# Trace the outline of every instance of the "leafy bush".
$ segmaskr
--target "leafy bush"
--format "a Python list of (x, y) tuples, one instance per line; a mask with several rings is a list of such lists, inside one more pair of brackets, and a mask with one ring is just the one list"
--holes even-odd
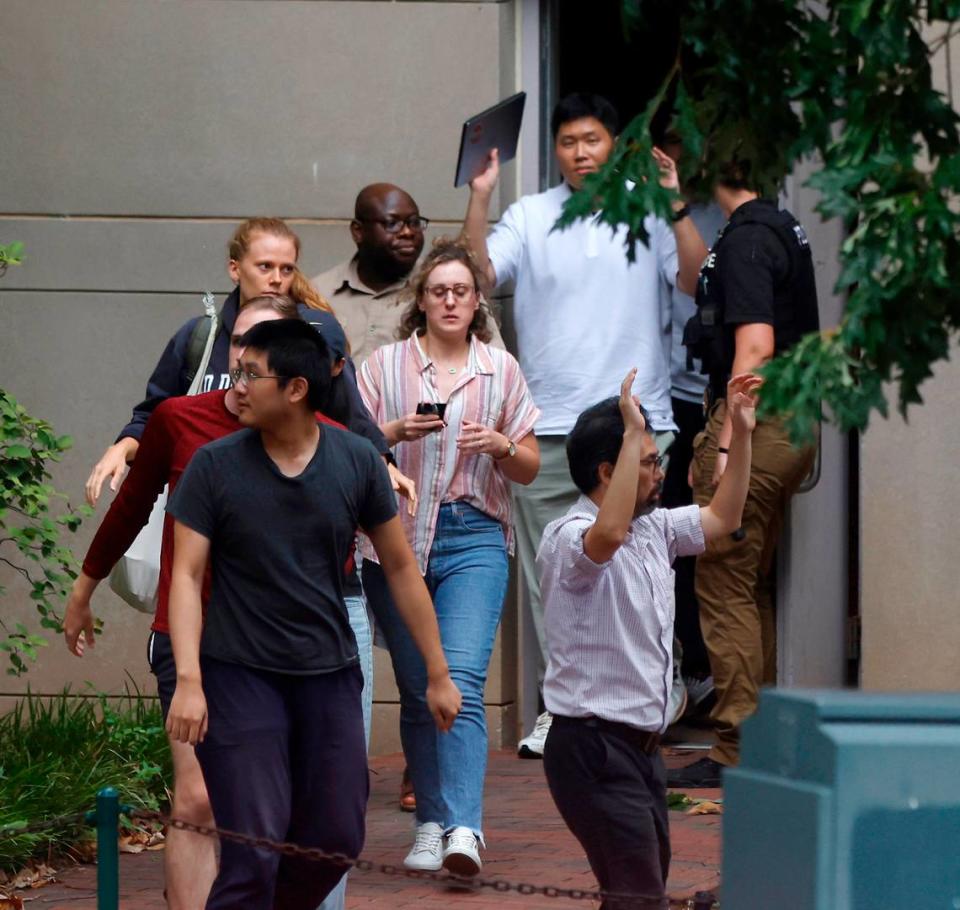
[(18, 265), (22, 263), (23, 249), (23, 243), (16, 242), (5, 246), (0, 244), (0, 278), (5, 273), (9, 265)]
[[(90, 510), (86, 505), (74, 510), (50, 483), (49, 463), (58, 461), (73, 443), (69, 436), (57, 436), (49, 424), (33, 417), (5, 390), (0, 389), (0, 562), (18, 572), (30, 586), (29, 598), (35, 602), (42, 628), (61, 632), (61, 618), (56, 609), (67, 595), (70, 582), (76, 577), (75, 559), (69, 549), (61, 544), (60, 537), (64, 529), (73, 533)], [(7, 652), (10, 661), (9, 674), (20, 675), (27, 670), (26, 660), (36, 660), (37, 649), (46, 641), (19, 622), (12, 629), (0, 618), (0, 628), (8, 634), (0, 641), (0, 650)], [(58, 515), (52, 510), (58, 499), (65, 505)], [(6, 592), (0, 584), (0, 597)]]
[(74, 825), (18, 836), (15, 828), (57, 817), (92, 810), (98, 789), (111, 785), (119, 791), (121, 802), (140, 808), (157, 810), (166, 807), (166, 784), (172, 780), (172, 766), (160, 711), (155, 701), (128, 694), (118, 705), (111, 705), (105, 696), (78, 697), (65, 692), (51, 699), (27, 695), (12, 712), (0, 718), (0, 871), (15, 871), (33, 860), (70, 855), (76, 844), (93, 837), (86, 827)]

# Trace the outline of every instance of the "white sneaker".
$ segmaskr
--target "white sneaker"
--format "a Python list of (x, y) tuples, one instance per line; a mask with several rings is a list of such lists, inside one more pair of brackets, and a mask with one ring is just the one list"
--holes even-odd
[(439, 871), (443, 866), (444, 853), (443, 848), (443, 829), (438, 823), (428, 822), (417, 826), (414, 845), (404, 860), (403, 864), (406, 869), (418, 871)]
[(456, 876), (469, 877), (477, 874), (482, 869), (482, 863), (479, 856), (479, 844), (478, 839), (470, 828), (463, 827), (456, 827), (447, 835), (447, 845), (443, 851), (442, 860), (442, 867)]
[(533, 731), (518, 742), (518, 756), (527, 759), (542, 759), (546, 740), (552, 721), (552, 715), (546, 710), (537, 719)]
[(715, 694), (714, 681), (712, 675), (702, 679), (692, 676), (688, 676), (684, 677), (684, 683), (688, 693), (690, 706), (691, 710), (698, 709)]
[(668, 697), (667, 716), (669, 726), (680, 720), (686, 710), (688, 702), (688, 695), (686, 686), (680, 672), (679, 665), (675, 664), (671, 690)]

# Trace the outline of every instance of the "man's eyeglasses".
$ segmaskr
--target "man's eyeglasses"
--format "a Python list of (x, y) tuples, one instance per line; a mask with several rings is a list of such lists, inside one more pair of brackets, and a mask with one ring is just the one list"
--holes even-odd
[(381, 225), (387, 233), (393, 234), (399, 233), (404, 226), (415, 232), (421, 232), (426, 229), (429, 224), (429, 219), (417, 215), (403, 219), (391, 217), (381, 218), (364, 218), (356, 220), (366, 223), (377, 223)]
[(252, 371), (235, 368), (229, 372), (230, 378), (235, 386), (242, 382), (245, 386), (256, 380), (267, 378), (274, 379), (284, 379), (288, 377), (272, 374), (259, 375)]
[(662, 469), (665, 459), (664, 455), (656, 454), (640, 461), (640, 465), (655, 469)]
[(425, 287), (425, 292), (435, 301), (439, 303), (444, 301), (451, 292), (457, 301), (464, 301), (474, 292), (475, 287), (471, 285), (461, 284), (457, 284), (452, 286), (440, 285), (433, 285)]

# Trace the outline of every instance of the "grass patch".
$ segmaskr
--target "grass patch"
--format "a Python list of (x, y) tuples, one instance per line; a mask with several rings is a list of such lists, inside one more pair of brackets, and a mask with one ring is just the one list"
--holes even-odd
[(129, 694), (120, 700), (97, 697), (75, 697), (67, 691), (56, 697), (44, 698), (28, 695), (8, 714), (0, 717), (0, 871), (13, 872), (36, 860), (45, 861), (71, 855), (78, 844), (93, 837), (92, 830), (80, 824), (36, 833), (17, 834), (10, 826), (20, 826), (93, 809), (97, 790), (112, 785), (119, 791), (121, 802), (140, 808), (159, 809), (167, 805), (166, 785), (172, 781), (172, 765), (158, 703)]

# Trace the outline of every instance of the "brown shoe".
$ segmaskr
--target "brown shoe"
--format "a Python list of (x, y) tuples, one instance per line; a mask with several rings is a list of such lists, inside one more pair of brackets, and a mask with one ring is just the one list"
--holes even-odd
[(412, 781), (409, 774), (409, 769), (405, 767), (402, 778), (400, 791), (399, 806), (402, 812), (414, 812), (416, 809), (416, 797), (413, 788)]

